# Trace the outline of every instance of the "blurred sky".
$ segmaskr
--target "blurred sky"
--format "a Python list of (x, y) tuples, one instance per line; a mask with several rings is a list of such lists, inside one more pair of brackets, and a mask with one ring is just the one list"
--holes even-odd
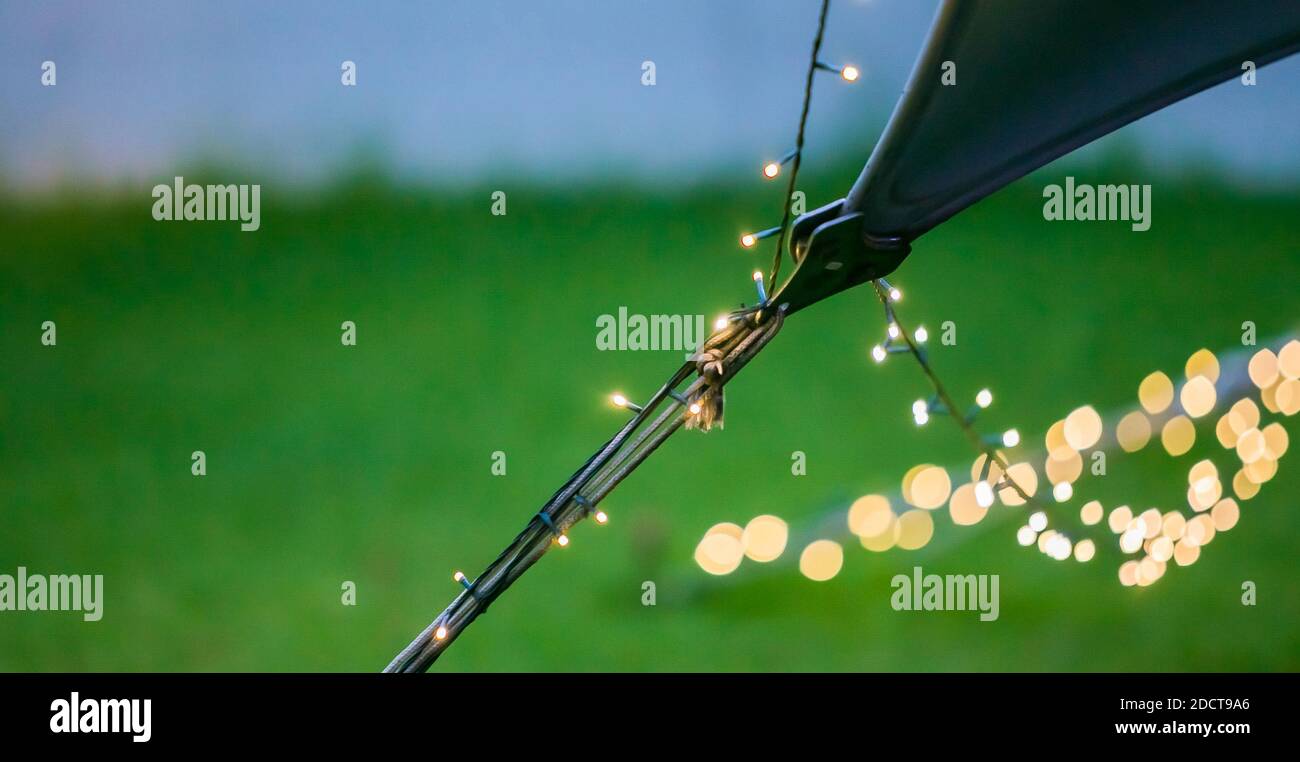
[[(0, 184), (22, 193), (74, 180), (154, 182), (200, 160), (231, 163), (285, 179), (310, 182), (327, 178), (362, 159), (381, 162), (404, 178), (438, 185), (491, 174), (574, 180), (615, 173), (672, 182), (750, 170), (787, 149), (796, 125), (803, 73), (817, 14), (817, 0), (551, 0), (438, 0), (434, 2), (107, 2), (5, 0), (0, 15)], [(1112, 138), (1140, 148), (1157, 165), (1217, 165), (1243, 179), (1293, 181), (1300, 170), (1300, 61), (1295, 57), (1261, 70), (1258, 87), (1247, 89), (1234, 80), (1148, 118)], [(838, 155), (866, 157), (909, 72), (938, 0), (834, 0), (823, 58), (862, 65), (865, 81), (851, 87), (825, 76), (818, 83), (810, 128), (810, 157), (832, 145)], [(347, 58), (358, 62), (358, 87), (340, 86), (340, 63)], [(58, 87), (39, 86), (41, 61), (58, 63)], [(642, 60), (657, 62), (657, 86), (640, 85)]]

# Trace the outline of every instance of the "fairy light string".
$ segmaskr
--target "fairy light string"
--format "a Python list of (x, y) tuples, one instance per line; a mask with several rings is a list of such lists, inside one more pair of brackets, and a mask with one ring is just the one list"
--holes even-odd
[[(533, 517), (517, 536), (473, 581), (458, 570), (452, 577), (464, 590), (389, 663), (384, 672), (418, 672), (427, 670), (461, 633), (548, 550), (569, 545), (568, 529), (586, 517), (605, 525), (609, 517), (597, 504), (674, 433), (682, 428), (708, 430), (723, 423), (723, 386), (773, 339), (784, 323), (784, 306), (773, 309), (768, 296), (774, 292), (792, 213), (791, 205), (803, 152), (814, 75), (819, 71), (835, 72), (846, 82), (856, 81), (862, 72), (854, 66), (833, 67), (819, 59), (830, 0), (822, 1), (806, 77), (795, 147), (777, 160), (763, 165), (761, 175), (772, 180), (787, 162), (791, 167), (780, 226), (741, 236), (741, 245), (752, 249), (759, 241), (776, 235), (777, 247), (767, 285), (760, 269), (752, 273), (757, 300), (754, 307), (737, 309), (719, 319), (698, 353), (681, 366), (647, 401), (638, 404), (619, 392), (609, 396), (615, 407), (632, 412), (632, 418), (576, 471)], [(692, 376), (696, 378), (684, 389), (679, 388)]]

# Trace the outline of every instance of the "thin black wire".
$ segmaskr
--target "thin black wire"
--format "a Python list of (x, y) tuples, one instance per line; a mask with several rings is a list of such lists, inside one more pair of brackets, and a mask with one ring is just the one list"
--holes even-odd
[(809, 113), (813, 85), (827, 18), (830, 0), (823, 0), (806, 77), (804, 96), (797, 134), (796, 143), (787, 189), (783, 201), (783, 210), (777, 242), (767, 288), (769, 294), (774, 293), (791, 216), (791, 204), (803, 153), (806, 123)]
[[(640, 412), (578, 469), (540, 510), (502, 553), (388, 664), (384, 672), (414, 672), (426, 670), (458, 636), (549, 549), (556, 535), (590, 514), (595, 505), (686, 422), (679, 409), (707, 392), (709, 383), (701, 374), (681, 396), (671, 393), (697, 369), (695, 361), (687, 361), (647, 402)], [(713, 337), (727, 347), (725, 359), (727, 370), (714, 394), (753, 358), (780, 329), (784, 313), (777, 309), (761, 322), (735, 329), (726, 329)], [(640, 434), (633, 436), (656, 412), (659, 416)], [(439, 627), (447, 627), (444, 639), (435, 637)], [(544, 511), (550, 520), (549, 525), (539, 517)], [(747, 315), (753, 311), (740, 311), (732, 316)], [(583, 501), (575, 500), (584, 488)]]

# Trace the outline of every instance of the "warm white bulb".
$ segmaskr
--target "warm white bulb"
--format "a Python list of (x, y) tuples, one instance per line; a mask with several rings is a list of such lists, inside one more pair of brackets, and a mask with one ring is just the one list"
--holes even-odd
[(850, 65), (845, 65), (841, 71), (841, 75), (844, 80), (848, 82), (855, 82), (860, 76), (860, 71), (856, 66)]
[(721, 316), (715, 321), (714, 325), (715, 331), (722, 331), (728, 326), (729, 322), (728, 318), (725, 316)]
[(755, 271), (752, 276), (754, 281), (759, 282), (763, 280), (763, 275), (761, 271)]
[(740, 240), (741, 244), (744, 248), (751, 248), (756, 245), (757, 240), (756, 235), (747, 232), (746, 234), (742, 235)]
[(567, 536), (562, 534), (557, 538), (557, 542), (561, 547), (565, 547), (569, 544), (569, 540)]
[(917, 425), (920, 426), (925, 425), (929, 419), (929, 412), (923, 409), (920, 412), (914, 413), (914, 419)]
[(1064, 481), (1056, 484), (1053, 488), (1053, 496), (1057, 502), (1066, 502), (1073, 496), (1073, 488), (1071, 483)]
[(990, 390), (986, 388), (979, 391), (976, 396), (976, 404), (981, 408), (986, 408), (991, 405), (993, 398)]
[(914, 338), (917, 343), (925, 343), (928, 338), (928, 331), (923, 326), (919, 326), (914, 333)]
[(898, 325), (894, 323), (889, 323), (887, 330), (888, 336), (892, 339), (897, 339), (900, 334), (900, 329)]
[(1002, 438), (1004, 446), (1009, 448), (1016, 447), (1020, 442), (1020, 435), (1016, 429), (1010, 429), (1005, 432), (1004, 433)]
[(1042, 532), (1047, 526), (1048, 520), (1046, 515), (1043, 511), (1039, 511), (1032, 514), (1029, 518), (1028, 524), (1035, 532)]
[(926, 401), (922, 399), (917, 399), (912, 406), (912, 411), (914, 416), (919, 416), (928, 412), (928, 405)]
[(608, 519), (607, 514), (603, 511), (597, 511), (595, 515), (595, 519), (599, 524), (603, 524), (607, 523)]
[(465, 575), (460, 571), (456, 571), (453, 576), (454, 581), (461, 582), (465, 579)]
[(976, 483), (974, 491), (976, 502), (982, 508), (989, 508), (994, 503), (994, 495), (992, 487), (987, 481), (980, 481)]
[(884, 361), (886, 357), (886, 351), (881, 345), (875, 345), (870, 352), (875, 362), (880, 363)]
[(448, 632), (445, 626), (439, 626), (435, 633), (435, 638), (438, 640), (444, 640), (447, 636)]
[(777, 177), (780, 171), (780, 164), (777, 162), (769, 162), (764, 165), (762, 172), (765, 177), (769, 179)]
[(901, 301), (902, 296), (901, 292), (898, 288), (894, 287), (890, 289), (889, 296), (891, 301), (896, 302)]
[(615, 393), (611, 397), (612, 403), (619, 407), (625, 407), (628, 405), (628, 401), (623, 395)]
[(689, 405), (689, 412), (693, 415), (698, 415), (701, 411), (701, 407), (698, 403), (694, 402)]

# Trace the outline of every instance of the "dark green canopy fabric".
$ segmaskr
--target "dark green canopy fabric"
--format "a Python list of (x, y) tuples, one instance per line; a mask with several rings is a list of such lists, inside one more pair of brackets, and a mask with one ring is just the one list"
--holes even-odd
[[(844, 212), (862, 211), (866, 233), (911, 240), (985, 196), (1054, 159), (1147, 114), (1225, 80), (1242, 75), (1244, 60), (1261, 66), (1300, 49), (1300, 0), (945, 0), (905, 92), (861, 176), (845, 199)], [(955, 86), (941, 83), (944, 61), (955, 63)]]
[[(790, 241), (797, 268), (772, 297), (791, 314), (852, 286), (889, 274), (909, 254), (912, 241), (970, 205), (1050, 161), (1147, 114), (1218, 83), (1243, 74), (1247, 60), (1258, 67), (1300, 50), (1300, 0), (944, 0), (907, 86), (867, 164), (846, 198), (807, 214), (795, 222)], [(945, 85), (945, 72), (956, 81)]]

